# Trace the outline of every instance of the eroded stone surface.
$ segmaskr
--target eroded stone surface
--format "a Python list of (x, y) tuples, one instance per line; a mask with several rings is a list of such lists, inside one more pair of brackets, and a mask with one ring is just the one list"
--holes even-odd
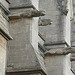
[(7, 42), (5, 38), (0, 34), (0, 75), (5, 75), (5, 71), (6, 61), (6, 48)]

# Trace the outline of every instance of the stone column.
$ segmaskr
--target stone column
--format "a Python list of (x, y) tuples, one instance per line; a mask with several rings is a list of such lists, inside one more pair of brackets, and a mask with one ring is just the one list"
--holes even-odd
[(7, 61), (6, 57), (7, 49), (7, 41), (12, 39), (9, 33), (8, 28), (8, 18), (7, 14), (9, 14), (9, 8), (8, 10), (9, 6), (9, 3), (8, 2), (4, 0), (0, 0), (0, 75), (5, 75), (6, 65), (6, 61)]

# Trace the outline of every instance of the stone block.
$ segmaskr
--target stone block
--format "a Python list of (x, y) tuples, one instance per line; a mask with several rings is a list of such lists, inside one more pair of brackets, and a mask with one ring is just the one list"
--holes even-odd
[(7, 72), (18, 72), (16, 71), (22, 72), (22, 71), (26, 72), (33, 71), (38, 70), (36, 71), (40, 70), (41, 72), (43, 71), (45, 72), (42, 66), (43, 66), (41, 59), (39, 57), (41, 56), (39, 56), (40, 54), (38, 50), (38, 18), (31, 18), (33, 19), (29, 18), (21, 18), (23, 19), (14, 20), (10, 21), (9, 28), (10, 34), (12, 35), (13, 39), (14, 40), (9, 41), (8, 44), (8, 59), (7, 68)]

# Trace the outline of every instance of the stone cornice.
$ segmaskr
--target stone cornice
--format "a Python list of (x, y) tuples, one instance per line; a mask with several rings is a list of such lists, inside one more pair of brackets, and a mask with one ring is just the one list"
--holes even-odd
[(65, 55), (69, 53), (75, 53), (75, 48), (73, 47), (69, 47), (65, 48), (57, 48), (48, 50), (43, 54), (48, 55)]

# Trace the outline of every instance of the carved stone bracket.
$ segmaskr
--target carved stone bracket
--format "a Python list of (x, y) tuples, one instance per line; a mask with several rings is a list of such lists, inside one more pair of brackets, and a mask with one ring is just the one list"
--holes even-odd
[(39, 19), (39, 26), (44, 26), (51, 25), (52, 24), (52, 20), (50, 19), (41, 19), (43, 20)]
[(58, 6), (58, 8), (61, 13), (65, 15), (67, 15), (68, 11), (67, 6), (67, 0), (57, 0)]
[(75, 53), (75, 48), (68, 47), (66, 48), (56, 48), (58, 49), (54, 48), (56, 49), (51, 49), (45, 52), (45, 55), (65, 55), (69, 53)]
[(45, 15), (45, 11), (41, 11), (43, 10), (39, 11), (34, 9), (32, 10), (28, 10), (24, 12), (14, 13), (10, 14), (9, 17), (10, 20), (22, 18), (28, 18), (35, 17), (44, 16)]

